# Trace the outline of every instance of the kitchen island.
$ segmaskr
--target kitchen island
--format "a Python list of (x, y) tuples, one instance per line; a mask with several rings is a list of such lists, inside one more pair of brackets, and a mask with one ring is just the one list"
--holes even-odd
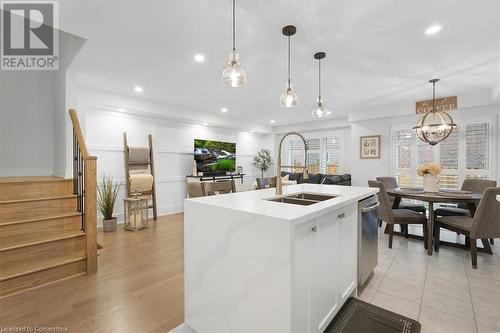
[(376, 194), (378, 189), (329, 185), (302, 184), (283, 187), (283, 196), (276, 196), (274, 189), (243, 192), (185, 200), (184, 211), (185, 271), (185, 322), (198, 332), (322, 332), (349, 296), (357, 291), (357, 282), (358, 201)]

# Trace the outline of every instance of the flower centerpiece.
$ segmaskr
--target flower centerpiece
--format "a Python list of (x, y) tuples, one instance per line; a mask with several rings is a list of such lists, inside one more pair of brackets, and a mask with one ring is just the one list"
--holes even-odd
[(435, 163), (431, 163), (429, 164), (422, 164), (418, 166), (417, 171), (417, 175), (421, 176), (425, 179), (423, 181), (424, 187), (424, 191), (429, 192), (439, 192), (439, 175), (442, 169), (440, 164)]

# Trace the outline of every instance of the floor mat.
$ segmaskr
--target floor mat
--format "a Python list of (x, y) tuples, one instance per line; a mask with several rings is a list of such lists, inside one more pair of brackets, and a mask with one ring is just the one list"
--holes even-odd
[(350, 297), (337, 314), (324, 332), (327, 333), (413, 333), (419, 333), (421, 329), (420, 323), (412, 319), (384, 309), (357, 299)]

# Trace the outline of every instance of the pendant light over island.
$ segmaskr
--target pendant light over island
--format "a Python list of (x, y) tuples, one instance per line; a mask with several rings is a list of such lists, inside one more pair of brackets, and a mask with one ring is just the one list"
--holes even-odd
[(232, 0), (232, 49), (230, 53), (226, 68), (222, 71), (222, 82), (224, 86), (235, 88), (242, 87), (247, 85), (247, 77), (246, 73), (240, 65), (239, 58), (239, 54), (236, 50), (235, 23), (235, 0)]
[(318, 62), (318, 94), (317, 103), (314, 109), (313, 108), (312, 116), (315, 118), (324, 118), (330, 114), (331, 112), (327, 110), (325, 106), (323, 105), (323, 101), (321, 93), (321, 60), (325, 58), (327, 53), (323, 52), (319, 52), (314, 54), (314, 58), (319, 61)]
[(298, 102), (298, 97), (293, 90), (291, 82), (291, 38), (296, 32), (296, 27), (292, 25), (287, 25), (282, 30), (283, 35), (287, 37), (288, 41), (288, 45), (287, 74), (288, 74), (287, 81), (286, 90), (282, 95), (280, 99), (280, 106), (286, 107), (288, 108), (297, 106)]

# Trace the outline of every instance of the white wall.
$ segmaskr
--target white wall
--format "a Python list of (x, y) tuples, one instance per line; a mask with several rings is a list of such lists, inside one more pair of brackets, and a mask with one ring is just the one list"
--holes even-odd
[(66, 165), (71, 157), (67, 153), (68, 108), (67, 95), (66, 69), (83, 45), (86, 40), (65, 32), (59, 31), (59, 71), (0, 71), (0, 177), (13, 176), (44, 176), (53, 175), (64, 176), (66, 172)]
[[(351, 173), (352, 185), (357, 186), (368, 186), (366, 181), (374, 179), (378, 176), (391, 176), (391, 126), (390, 119), (378, 119), (376, 120), (370, 120), (355, 122), (351, 123)], [(381, 135), (381, 159), (360, 159), (360, 136)]]
[[(243, 166), (246, 175), (243, 184), (237, 181), (237, 190), (245, 190), (250, 188), (258, 172), (251, 164), (258, 149), (265, 148), (272, 149), (273, 143), (272, 135), (256, 134), (228, 129), (198, 125), (162, 117), (146, 112), (138, 112), (134, 114), (107, 111), (99, 106), (104, 100), (113, 101), (126, 108), (130, 102), (140, 102), (148, 112), (147, 101), (130, 101), (129, 98), (82, 89), (78, 96), (78, 114), (84, 128), (87, 145), (90, 154), (97, 156), (98, 175), (108, 174), (117, 178), (118, 182), (123, 183), (125, 179), (123, 148), (123, 132), (127, 132), (129, 146), (147, 146), (147, 135), (152, 133), (153, 139), (158, 207), (159, 216), (182, 211), (185, 194), (186, 175), (191, 174), (192, 167), (194, 138), (217, 140), (231, 142), (236, 142), (237, 155), (236, 164)], [(124, 188), (122, 188), (116, 211), (118, 217), (122, 218)], [(154, 108), (162, 107), (155, 103)]]
[(52, 175), (54, 162), (53, 141), (53, 73), (49, 71), (0, 71), (0, 177), (11, 176), (37, 176)]

